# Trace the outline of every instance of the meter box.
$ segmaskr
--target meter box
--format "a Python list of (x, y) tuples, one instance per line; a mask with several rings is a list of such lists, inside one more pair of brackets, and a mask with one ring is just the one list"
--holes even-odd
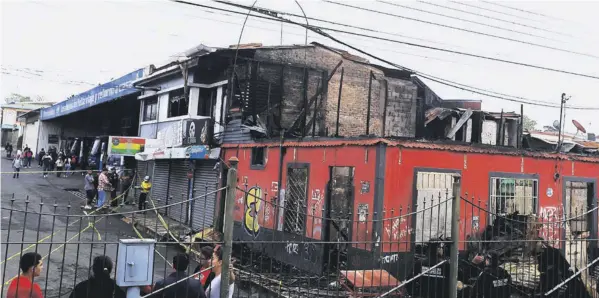
[(116, 265), (116, 284), (122, 287), (129, 287), (151, 285), (153, 272), (155, 239), (119, 239), (118, 253), (118, 257)]

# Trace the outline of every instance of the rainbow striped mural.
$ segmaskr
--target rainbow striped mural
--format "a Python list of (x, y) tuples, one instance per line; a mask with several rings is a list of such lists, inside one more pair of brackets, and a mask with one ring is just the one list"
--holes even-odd
[(133, 156), (137, 153), (143, 152), (146, 142), (145, 138), (133, 137), (109, 136), (109, 144), (108, 155), (114, 155)]

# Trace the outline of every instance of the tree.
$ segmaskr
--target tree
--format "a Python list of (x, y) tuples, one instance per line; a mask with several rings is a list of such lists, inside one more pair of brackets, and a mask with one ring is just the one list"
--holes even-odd
[(537, 124), (537, 122), (529, 117), (525, 115), (523, 117), (523, 129), (530, 131), (534, 130)]
[(42, 102), (45, 100), (43, 96), (39, 96), (39, 95), (32, 98), (29, 96), (25, 96), (20, 94), (14, 93), (12, 93), (12, 94), (5, 98), (5, 103), (15, 103), (34, 102)]

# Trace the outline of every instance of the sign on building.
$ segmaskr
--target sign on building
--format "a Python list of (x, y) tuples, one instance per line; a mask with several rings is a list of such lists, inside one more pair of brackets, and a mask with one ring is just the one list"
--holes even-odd
[(134, 137), (110, 136), (109, 139), (108, 155), (114, 155), (133, 156), (137, 153), (144, 152), (146, 140), (144, 138)]
[(187, 120), (184, 120), (183, 129), (184, 129), (183, 136), (183, 145), (204, 145), (209, 144), (211, 135), (212, 129), (210, 129), (210, 119), (191, 119)]

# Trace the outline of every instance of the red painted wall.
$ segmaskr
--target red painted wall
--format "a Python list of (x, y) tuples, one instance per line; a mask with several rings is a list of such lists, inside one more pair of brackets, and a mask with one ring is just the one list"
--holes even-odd
[[(480, 200), (482, 207), (486, 209), (489, 196), (489, 186), (490, 172), (499, 172), (519, 174), (537, 174), (539, 178), (538, 192), (539, 198), (539, 214), (544, 207), (555, 207), (561, 210), (562, 200), (562, 178), (556, 182), (553, 178), (556, 171), (560, 173), (561, 177), (572, 176), (599, 179), (599, 163), (502, 155), (452, 152), (439, 150), (411, 149), (396, 147), (388, 147), (386, 157), (384, 210), (389, 214), (391, 209), (395, 209), (395, 216), (399, 215), (399, 209), (403, 209), (403, 215), (414, 210), (408, 210), (407, 206), (412, 206), (414, 198), (413, 190), (414, 180), (414, 172), (416, 168), (444, 169), (461, 171), (461, 189), (462, 197), (466, 196), (476, 203)], [(398, 223), (391, 220), (385, 220), (383, 224), (383, 252), (410, 250), (412, 218), (408, 217)], [(460, 205), (461, 220), (460, 225), (461, 240), (465, 239), (466, 234), (473, 232), (472, 225), (472, 216), (480, 216), (480, 230), (487, 224), (487, 213), (463, 201)], [(545, 237), (558, 237), (562, 234), (557, 230), (543, 231)], [(548, 187), (553, 189), (553, 196), (548, 198), (547, 192)]]
[[(326, 185), (330, 178), (330, 166), (355, 166), (354, 179), (354, 210), (361, 203), (369, 204), (371, 211), (374, 198), (374, 175), (376, 156), (376, 148), (372, 146), (344, 146), (340, 147), (288, 147), (283, 162), (284, 166), (281, 189), (287, 189), (287, 165), (291, 163), (309, 163), (307, 210), (305, 237), (322, 240), (322, 210), (325, 199)], [(260, 228), (275, 229), (277, 226), (275, 216), (278, 214), (282, 222), (282, 214), (277, 210), (274, 199), (279, 193), (271, 186), (278, 181), (280, 150), (276, 147), (268, 147), (266, 154), (266, 164), (264, 169), (251, 169), (251, 148), (233, 148), (225, 150), (224, 157), (227, 161), (230, 157), (237, 156), (239, 160), (238, 172), (239, 182), (239, 187), (250, 189), (255, 186), (259, 186), (268, 201), (263, 201), (257, 216)], [(235, 220), (243, 223), (247, 211), (245, 207), (244, 192), (238, 190), (234, 216)], [(370, 223), (367, 230), (354, 224), (353, 241), (364, 241), (370, 237), (372, 228)], [(370, 181), (370, 191), (364, 194), (360, 194), (361, 181)], [(354, 211), (354, 222), (359, 218)], [(244, 186), (245, 177), (247, 177), (247, 186)]]
[[(539, 212), (546, 207), (562, 207), (562, 179), (554, 181), (553, 176), (557, 170), (562, 177), (569, 176), (599, 179), (599, 162), (588, 162), (494, 154), (472, 153), (465, 153), (431, 149), (415, 149), (388, 145), (385, 156), (383, 218), (393, 217), (398, 220), (383, 220), (382, 247), (382, 252), (410, 251), (412, 217), (399, 217), (413, 211), (413, 203), (414, 173), (416, 168), (423, 168), (456, 170), (461, 172), (461, 193), (476, 202), (480, 199), (484, 209), (489, 197), (489, 172), (495, 172), (522, 174), (535, 174), (539, 176), (538, 192), (539, 198)], [(355, 166), (353, 217), (353, 241), (373, 241), (372, 228), (375, 181), (376, 146), (349, 145), (330, 147), (288, 147), (284, 160), (284, 165), (291, 163), (310, 163), (305, 237), (322, 240), (321, 220), (326, 188), (326, 184), (329, 180), (329, 166)], [(251, 148), (224, 148), (224, 160), (236, 156), (239, 160), (239, 187), (249, 189), (255, 186), (259, 187), (265, 200), (258, 211), (257, 219), (260, 228), (276, 229), (276, 219), (278, 211), (273, 200), (278, 194), (278, 190), (271, 186), (278, 181), (279, 161), (279, 147), (267, 147), (265, 168), (258, 170), (250, 168), (251, 156)], [(472, 230), (472, 216), (479, 216), (479, 226), (481, 230), (487, 223), (487, 214), (462, 201), (460, 229), (462, 241)], [(234, 217), (236, 221), (243, 222), (247, 212), (243, 192), (238, 190)], [(369, 215), (366, 222), (359, 222), (358, 209), (359, 204), (368, 204)], [(361, 194), (361, 181), (370, 181), (370, 189), (369, 193)], [(282, 184), (278, 189), (286, 189), (287, 169), (285, 165), (283, 172)], [(544, 237), (558, 237), (558, 229), (544, 232)], [(357, 248), (370, 249), (370, 245), (352, 244)], [(547, 196), (547, 188), (553, 188), (553, 197)], [(313, 196), (319, 190), (320, 196)], [(283, 214), (278, 214), (281, 221)], [(243, 185), (247, 178), (247, 186)]]

